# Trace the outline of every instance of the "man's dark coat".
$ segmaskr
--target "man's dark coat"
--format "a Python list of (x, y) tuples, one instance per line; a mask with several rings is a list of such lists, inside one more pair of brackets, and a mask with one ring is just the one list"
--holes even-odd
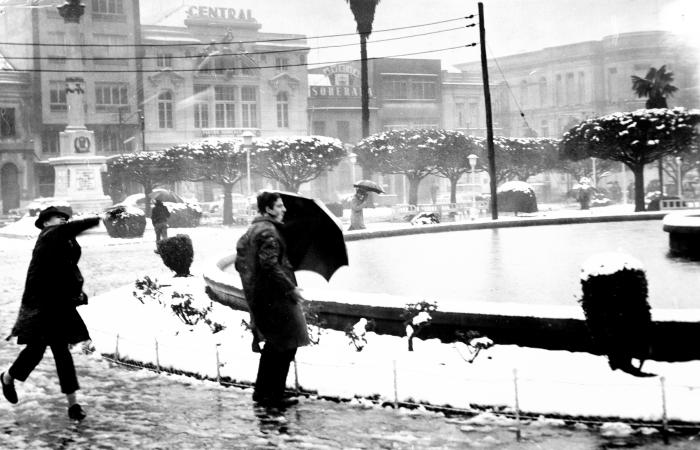
[(40, 233), (34, 248), (28, 271), (21, 305), (17, 320), (11, 334), (17, 337), (18, 344), (37, 343), (41, 344), (66, 343), (72, 344), (90, 339), (87, 329), (76, 308), (83, 294), (83, 278), (77, 264), (81, 255), (81, 248), (75, 239), (78, 234), (99, 224), (100, 218), (89, 218), (46, 227)]
[(309, 344), (306, 322), (301, 306), (291, 294), (297, 285), (293, 269), (287, 257), (285, 242), (280, 233), (282, 224), (268, 217), (258, 216), (253, 220), (250, 229), (238, 240), (236, 268), (240, 274), (244, 289), (245, 296), (251, 312), (251, 318), (258, 333), (267, 344), (279, 350), (292, 349)]

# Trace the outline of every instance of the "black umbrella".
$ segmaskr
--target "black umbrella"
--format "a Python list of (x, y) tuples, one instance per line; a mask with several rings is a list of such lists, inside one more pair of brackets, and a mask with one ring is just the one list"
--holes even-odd
[(375, 182), (371, 180), (360, 180), (353, 185), (353, 187), (381, 194), (386, 193), (381, 186)]
[(153, 201), (158, 200), (162, 202), (184, 203), (184, 200), (177, 194), (171, 191), (163, 189), (154, 189), (149, 196)]
[(307, 270), (315, 272), (321, 275), (328, 281), (341, 266), (348, 265), (348, 257), (342, 230), (335, 220), (333, 215), (322, 202), (296, 194), (287, 192), (279, 192), (286, 209), (284, 220), (283, 235), (287, 244), (287, 250), (290, 261), (295, 270)]

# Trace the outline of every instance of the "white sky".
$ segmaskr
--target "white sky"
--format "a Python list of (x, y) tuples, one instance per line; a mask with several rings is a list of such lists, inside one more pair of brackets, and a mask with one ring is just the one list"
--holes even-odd
[[(523, 52), (561, 44), (598, 39), (606, 35), (643, 30), (672, 30), (700, 46), (700, 38), (695, 30), (700, 22), (700, 0), (489, 0), (485, 5), (486, 40), (490, 50), (489, 57)], [(458, 27), (467, 21), (459, 21), (393, 32), (382, 32), (378, 30), (456, 18), (477, 12), (477, 1), (470, 0), (381, 0), (377, 8), (369, 49), (369, 57), (391, 56), (412, 52), (428, 51), (478, 42), (478, 28), (474, 27), (431, 35), (379, 43), (375, 40)], [(345, 0), (241, 0), (233, 2), (229, 0), (146, 0), (141, 2), (144, 22), (178, 5), (219, 6), (237, 9), (251, 9), (253, 15), (262, 25), (261, 31), (305, 34), (311, 36), (354, 32), (356, 28), (352, 14)], [(478, 47), (415, 55), (416, 58), (439, 58), (443, 60), (443, 68), (456, 63), (480, 59)], [(359, 48), (351, 46), (338, 48), (311, 50), (309, 62), (328, 62), (359, 58)], [(337, 38), (310, 39), (310, 47), (357, 42), (357, 36)]]

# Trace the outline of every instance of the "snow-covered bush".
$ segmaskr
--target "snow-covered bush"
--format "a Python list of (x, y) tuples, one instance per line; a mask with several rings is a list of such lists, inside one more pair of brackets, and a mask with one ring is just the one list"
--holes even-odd
[(422, 301), (420, 302), (406, 305), (402, 314), (402, 318), (404, 318), (404, 325), (406, 330), (406, 334), (408, 338), (408, 351), (413, 351), (413, 338), (418, 336), (421, 332), (431, 324), (432, 318), (431, 314), (437, 311), (437, 303), (433, 303), (426, 301)]
[(201, 321), (207, 325), (214, 334), (225, 329), (225, 326), (217, 322), (212, 321), (208, 316), (214, 306), (211, 301), (207, 307), (198, 308), (193, 305), (194, 296), (189, 293), (182, 294), (178, 292), (173, 292), (172, 297), (174, 302), (170, 306), (175, 315), (187, 325), (195, 325)]
[(532, 213), (538, 211), (535, 193), (531, 186), (527, 183), (520, 181), (509, 181), (500, 186), (497, 191), (497, 196), (498, 210), (502, 212), (513, 212), (517, 215), (518, 212)]
[(109, 236), (115, 238), (131, 238), (143, 236), (146, 225), (146, 217), (144, 212), (138, 208), (129, 206), (119, 205), (107, 209), (104, 224)]
[[(580, 302), (584, 312), (587, 326), (597, 350), (608, 356), (610, 367), (614, 370), (619, 368), (630, 373), (640, 374), (642, 364), (650, 355), (650, 335), (652, 327), (650, 309), (647, 299), (648, 291), (646, 276), (642, 263), (627, 255), (618, 253), (603, 253), (592, 257), (583, 264), (581, 271), (582, 298)], [(638, 358), (640, 362), (639, 368), (634, 368), (631, 363), (631, 358)]]
[(176, 273), (175, 277), (181, 277), (190, 276), (190, 267), (193, 261), (193, 249), (192, 242), (189, 236), (184, 234), (177, 234), (176, 236), (160, 240), (157, 244), (157, 250), (161, 257), (165, 265)]
[(362, 351), (367, 343), (366, 337), (366, 333), (374, 330), (375, 326), (374, 320), (370, 319), (361, 318), (357, 323), (346, 328), (345, 333), (350, 339), (350, 344), (353, 345), (358, 352)]
[(164, 204), (170, 213), (170, 215), (167, 222), (169, 227), (174, 228), (183, 228), (196, 227), (199, 225), (202, 215), (202, 209), (198, 204), (186, 202), (187, 203), (178, 203), (164, 202)]

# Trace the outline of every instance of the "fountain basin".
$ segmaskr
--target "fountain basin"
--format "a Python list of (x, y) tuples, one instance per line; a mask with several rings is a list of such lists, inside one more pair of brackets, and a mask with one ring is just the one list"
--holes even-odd
[(675, 212), (667, 215), (663, 220), (663, 230), (669, 233), (669, 247), (671, 255), (683, 257), (695, 260), (700, 260), (700, 213), (695, 212)]

